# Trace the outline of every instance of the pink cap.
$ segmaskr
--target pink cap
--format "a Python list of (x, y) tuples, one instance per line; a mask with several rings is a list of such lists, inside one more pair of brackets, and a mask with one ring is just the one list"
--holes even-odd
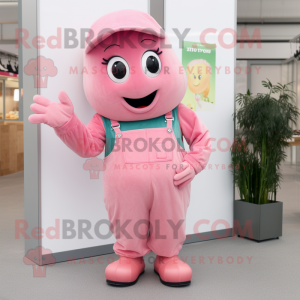
[(165, 38), (165, 34), (163, 30), (159, 24), (155, 20), (155, 19), (148, 14), (141, 11), (133, 10), (120, 10), (105, 15), (97, 20), (91, 27), (91, 29), (94, 34), (93, 38), (86, 44), (86, 48), (85, 52), (88, 53), (100, 43), (116, 32), (122, 31), (126, 31), (131, 30), (153, 35), (161, 38)]

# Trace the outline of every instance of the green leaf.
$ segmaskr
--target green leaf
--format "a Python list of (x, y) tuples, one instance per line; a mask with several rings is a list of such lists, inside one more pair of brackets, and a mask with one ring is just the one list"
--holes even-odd
[[(292, 82), (284, 85), (279, 83), (274, 86), (267, 78), (266, 81), (262, 81), (262, 85), (269, 89), (268, 93), (259, 93), (255, 95), (251, 94), (249, 88), (246, 94), (237, 94), (236, 100), (240, 107), (233, 115), (237, 124), (241, 130), (237, 136), (232, 148), (231, 155), (233, 166), (246, 166), (233, 169), (234, 175), (234, 181), (240, 193), (241, 199), (248, 202), (260, 204), (268, 203), (272, 199), (276, 199), (276, 192), (280, 186), (282, 175), (280, 171), (281, 162), (286, 159), (285, 148), (289, 146), (287, 140), (293, 136), (292, 124), (296, 124), (299, 116), (299, 111), (295, 104), (296, 95), (292, 88)], [(245, 151), (243, 141), (247, 141), (247, 151)], [(278, 100), (271, 94), (279, 93)]]

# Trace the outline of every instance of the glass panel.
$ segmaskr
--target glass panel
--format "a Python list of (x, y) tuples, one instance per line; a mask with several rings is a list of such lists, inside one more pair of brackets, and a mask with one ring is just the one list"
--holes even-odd
[(18, 81), (10, 80), (6, 80), (5, 85), (5, 119), (10, 119), (15, 120), (19, 119), (19, 85)]
[(4, 81), (0, 80), (0, 119), (3, 119), (3, 82)]
[(298, 146), (296, 146), (296, 180), (299, 184), (300, 180), (300, 147)]
[[(293, 81), (293, 68), (294, 62), (290, 62), (290, 63), (282, 65), (282, 84), (286, 84)], [(293, 147), (288, 147), (284, 150), (287, 157), (285, 161), (285, 163), (290, 164), (292, 163), (293, 151), (293, 150), (295, 146), (291, 146)], [(293, 129), (296, 129), (294, 125), (292, 123), (291, 125)], [(293, 88), (294, 90), (294, 86), (293, 84)], [(296, 154), (297, 156), (299, 155), (297, 154)], [(298, 146), (297, 149), (299, 148)], [(298, 149), (297, 152), (298, 154)], [(300, 160), (300, 157), (299, 158)]]
[[(245, 94), (246, 92), (247, 94), (247, 60), (237, 60), (236, 63), (236, 75), (235, 96), (239, 93)], [(236, 111), (240, 109), (240, 107), (238, 103), (236, 101), (235, 103)], [(236, 129), (239, 129), (239, 127), (237, 123), (236, 125)]]
[(240, 93), (244, 94), (247, 93), (247, 60), (237, 60), (236, 63), (236, 83), (235, 90), (236, 94)]

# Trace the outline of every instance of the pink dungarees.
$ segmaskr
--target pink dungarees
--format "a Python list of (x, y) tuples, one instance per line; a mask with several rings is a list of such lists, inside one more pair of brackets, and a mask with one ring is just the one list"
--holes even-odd
[[(161, 256), (171, 257), (178, 254), (185, 239), (185, 221), (187, 208), (189, 204), (191, 184), (190, 183), (182, 189), (174, 186), (175, 169), (180, 167), (186, 152), (181, 148), (177, 141), (172, 128), (172, 113), (168, 113), (166, 116), (167, 128), (141, 129), (122, 132), (119, 123), (111, 120), (116, 136), (116, 142), (115, 149), (105, 159), (106, 170), (103, 174), (104, 190), (104, 200), (113, 233), (117, 240), (114, 246), (115, 253), (124, 256), (134, 258), (142, 256), (152, 251)], [(152, 147), (151, 142), (159, 138), (155, 145), (157, 147)], [(122, 147), (130, 143), (130, 147)]]

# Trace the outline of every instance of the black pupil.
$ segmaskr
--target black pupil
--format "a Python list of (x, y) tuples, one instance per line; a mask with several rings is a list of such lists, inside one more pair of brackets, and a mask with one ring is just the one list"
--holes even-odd
[(147, 58), (146, 65), (148, 70), (152, 73), (157, 73), (159, 69), (159, 63), (156, 57), (152, 56), (150, 56)]
[(126, 71), (126, 67), (122, 62), (118, 61), (117, 61), (113, 64), (112, 69), (112, 74), (113, 74), (115, 78), (119, 79), (123, 79), (126, 75), (127, 69)]

